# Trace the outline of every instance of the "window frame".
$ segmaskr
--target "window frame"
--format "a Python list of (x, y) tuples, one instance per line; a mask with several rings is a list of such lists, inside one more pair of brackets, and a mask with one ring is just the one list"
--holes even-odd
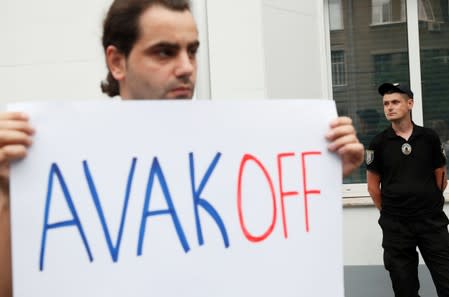
[[(371, 18), (371, 26), (380, 26), (406, 22), (407, 19), (406, 14), (406, 0), (401, 0), (401, 2), (400, 15), (398, 19), (394, 19), (393, 6), (391, 0), (389, 0), (388, 4), (389, 6), (389, 20), (385, 20), (375, 21), (374, 18), (375, 7), (374, 4), (372, 4)], [(381, 12), (380, 15), (383, 16), (382, 6), (380, 8)], [(373, 3), (374, 0), (371, 0), (371, 3)]]
[[(331, 59), (332, 81), (332, 86), (337, 88), (342, 87), (346, 87), (348, 83), (347, 76), (347, 67), (346, 54), (344, 50), (342, 49), (332, 49), (331, 52)], [(332, 59), (334, 59), (334, 53), (341, 53), (341, 55), (342, 61), (336, 62)], [(343, 71), (334, 71), (335, 68), (342, 69)], [(341, 83), (335, 84), (334, 85), (334, 81), (341, 81)], [(335, 73), (336, 75), (333, 74)]]

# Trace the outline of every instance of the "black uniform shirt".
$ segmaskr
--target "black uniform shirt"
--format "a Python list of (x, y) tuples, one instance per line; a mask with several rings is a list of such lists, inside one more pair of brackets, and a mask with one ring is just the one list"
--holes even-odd
[(378, 134), (371, 142), (367, 151), (367, 169), (380, 175), (381, 183), (382, 211), (388, 214), (400, 216), (419, 216), (433, 213), (442, 210), (444, 199), (441, 190), (437, 187), (434, 170), (445, 165), (446, 159), (442, 151), (442, 146), (438, 136), (433, 130), (418, 126), (413, 123), (413, 131), (408, 141), (397, 135), (391, 127)]

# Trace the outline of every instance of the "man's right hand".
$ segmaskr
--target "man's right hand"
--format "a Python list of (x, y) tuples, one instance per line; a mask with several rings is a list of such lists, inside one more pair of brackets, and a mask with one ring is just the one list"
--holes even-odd
[(11, 161), (25, 157), (28, 148), (32, 142), (31, 136), (34, 134), (34, 130), (29, 123), (27, 115), (19, 112), (4, 112), (0, 114), (0, 166), (3, 167), (8, 165), (10, 161)]
[(32, 135), (34, 134), (34, 130), (29, 123), (27, 115), (19, 112), (4, 112), (0, 114), (0, 191), (4, 193), (8, 193), (7, 185), (9, 184), (9, 165), (11, 161), (26, 157), (27, 149), (32, 143)]

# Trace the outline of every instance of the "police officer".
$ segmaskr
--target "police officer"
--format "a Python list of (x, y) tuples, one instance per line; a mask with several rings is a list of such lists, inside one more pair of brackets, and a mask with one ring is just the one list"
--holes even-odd
[(383, 83), (378, 90), (383, 97), (384, 113), (391, 126), (375, 136), (366, 152), (368, 190), (376, 206), (380, 211), (379, 224), (383, 232), (384, 266), (389, 271), (395, 297), (417, 297), (419, 288), (418, 271), (419, 258), (416, 249), (418, 247), (424, 260), (430, 271), (439, 296), (449, 297), (449, 235), (447, 227), (449, 221), (443, 210), (444, 199), (443, 192), (447, 185), (446, 160), (439, 137), (433, 130), (414, 124), (411, 118), (411, 111), (414, 103), (413, 93), (407, 85), (396, 83)]

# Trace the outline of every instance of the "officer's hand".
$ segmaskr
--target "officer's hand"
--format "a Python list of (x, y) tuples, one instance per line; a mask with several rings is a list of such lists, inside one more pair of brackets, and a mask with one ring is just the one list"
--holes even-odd
[(364, 159), (364, 148), (357, 138), (355, 130), (352, 124), (352, 120), (347, 117), (339, 117), (330, 123), (330, 130), (326, 136), (327, 140), (331, 142), (328, 146), (330, 151), (338, 153), (341, 156), (343, 165), (343, 176), (349, 175), (352, 171), (360, 166)]

